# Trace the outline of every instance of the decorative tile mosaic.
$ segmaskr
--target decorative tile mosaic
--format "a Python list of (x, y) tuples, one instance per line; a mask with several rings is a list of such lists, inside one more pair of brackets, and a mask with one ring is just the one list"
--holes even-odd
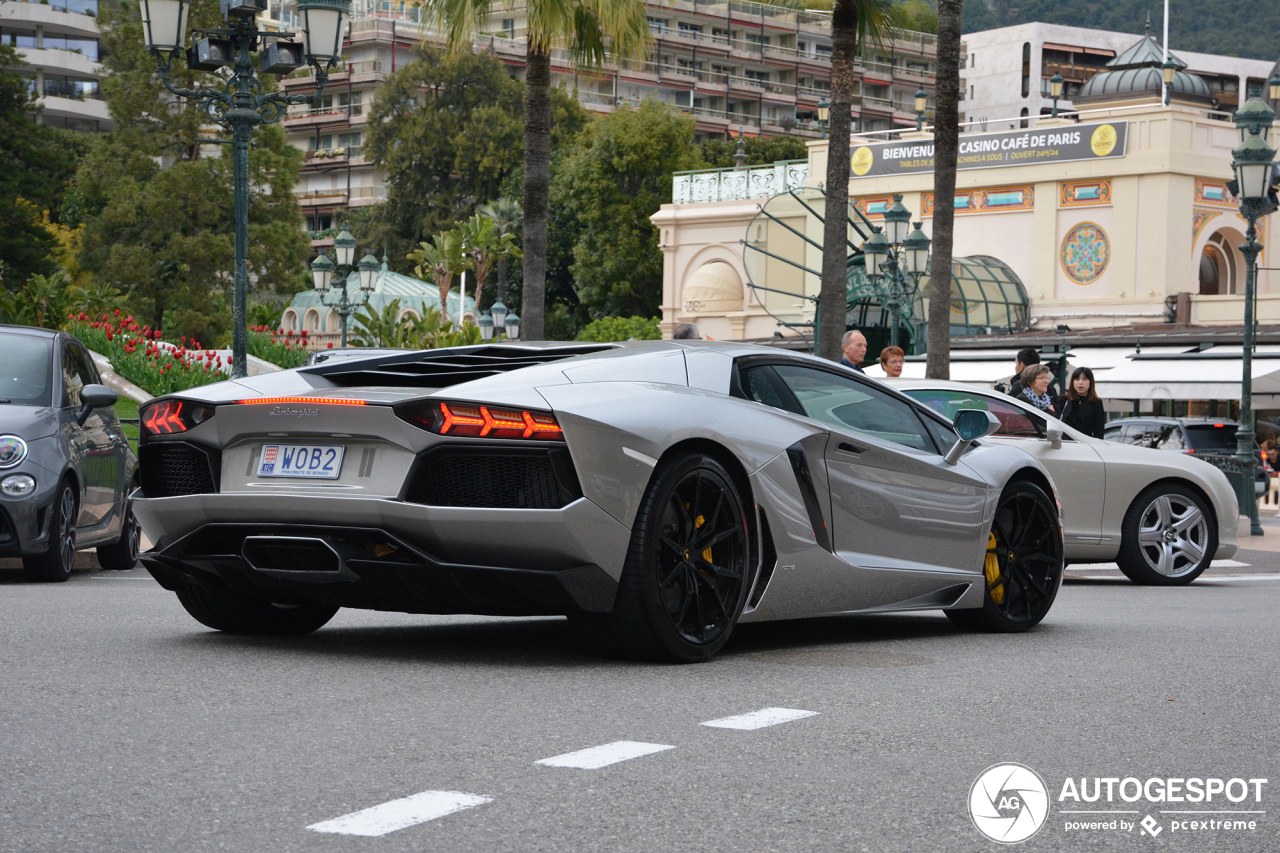
[(1065, 182), (1060, 185), (1060, 205), (1064, 207), (1110, 204), (1112, 200), (1112, 182), (1108, 180), (1083, 182)]
[[(955, 197), (955, 211), (960, 212), (992, 212), (1012, 210), (1031, 209), (1034, 205), (1034, 186), (1018, 186), (1016, 187), (1001, 187), (958, 193)], [(925, 193), (923, 207), (925, 217), (934, 213), (934, 193)]]
[(1195, 185), (1195, 202), (1228, 206), (1235, 206), (1235, 200), (1227, 190), (1225, 182), (1216, 181), (1196, 180)]
[(1078, 284), (1085, 285), (1094, 283), (1102, 276), (1109, 262), (1110, 248), (1108, 236), (1100, 225), (1090, 222), (1082, 222), (1073, 227), (1067, 234), (1063, 241), (1060, 254), (1060, 259), (1063, 270), (1070, 279)]

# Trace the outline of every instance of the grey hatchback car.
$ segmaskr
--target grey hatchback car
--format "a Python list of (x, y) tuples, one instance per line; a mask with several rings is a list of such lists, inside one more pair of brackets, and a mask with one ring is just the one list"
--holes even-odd
[(133, 515), (129, 495), (137, 485), (137, 459), (113, 409), (118, 394), (103, 385), (85, 346), (71, 334), (33, 328), (0, 325), (0, 557), (20, 556), (29, 578), (42, 581), (65, 581), (70, 575), (76, 550), (96, 546), (101, 566), (122, 571), (136, 565), (141, 530)]

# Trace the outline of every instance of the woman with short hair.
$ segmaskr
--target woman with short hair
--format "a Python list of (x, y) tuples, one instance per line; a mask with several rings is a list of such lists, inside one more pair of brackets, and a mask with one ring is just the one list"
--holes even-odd
[(897, 346), (889, 346), (882, 349), (879, 358), (880, 364), (887, 378), (899, 378), (902, 374), (905, 362), (905, 354), (903, 349)]
[(1022, 398), (1040, 410), (1056, 416), (1053, 400), (1048, 391), (1052, 376), (1049, 367), (1043, 364), (1037, 364), (1026, 367), (1020, 376), (1021, 394)]
[(1069, 426), (1085, 434), (1095, 438), (1103, 438), (1107, 418), (1104, 406), (1097, 394), (1092, 370), (1086, 367), (1077, 367), (1071, 375), (1066, 394), (1063, 400), (1061, 420)]

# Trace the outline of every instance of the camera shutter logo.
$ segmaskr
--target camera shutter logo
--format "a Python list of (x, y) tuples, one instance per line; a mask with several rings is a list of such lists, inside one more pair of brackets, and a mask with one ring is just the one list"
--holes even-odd
[(1024, 841), (1035, 835), (1046, 824), (1049, 808), (1049, 798), (1047, 788), (1043, 780), (1037, 773), (1026, 766), (1014, 763), (1003, 763), (991, 766), (977, 777), (971, 788), (969, 798), (969, 814), (976, 828), (990, 840), (1000, 843), (1012, 844)]

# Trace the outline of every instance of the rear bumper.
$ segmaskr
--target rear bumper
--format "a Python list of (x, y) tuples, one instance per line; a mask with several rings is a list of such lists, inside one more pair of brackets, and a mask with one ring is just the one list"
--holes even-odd
[[(172, 590), (191, 583), (270, 597), (275, 601), (316, 600), (347, 607), (404, 612), (520, 615), (610, 611), (631, 532), (585, 498), (558, 510), (527, 510), (430, 507), (377, 498), (225, 494), (135, 499), (134, 511), (156, 547), (141, 558), (160, 584)], [(244, 541), (247, 536), (294, 537), (315, 541), (341, 555), (340, 566), (330, 571), (281, 571), (245, 558)]]

